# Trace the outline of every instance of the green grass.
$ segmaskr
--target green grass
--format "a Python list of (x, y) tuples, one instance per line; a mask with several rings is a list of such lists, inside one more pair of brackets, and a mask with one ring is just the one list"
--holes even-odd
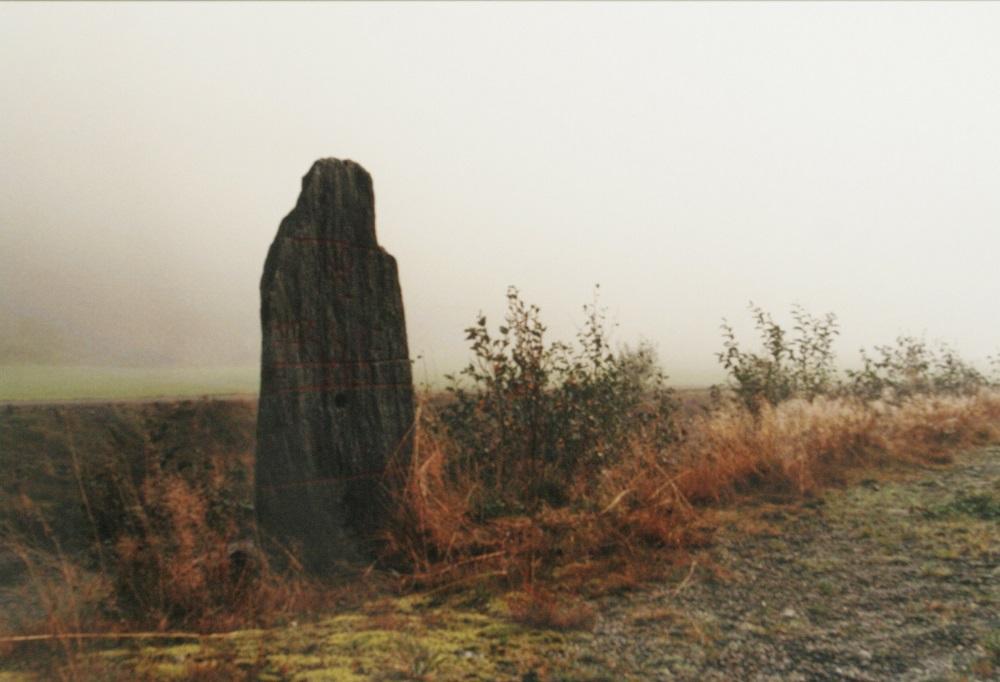
[(255, 367), (167, 368), (136, 368), (0, 365), (0, 402), (19, 401), (71, 400), (100, 399), (113, 400), (229, 394), (257, 394), (259, 383), (259, 369)]

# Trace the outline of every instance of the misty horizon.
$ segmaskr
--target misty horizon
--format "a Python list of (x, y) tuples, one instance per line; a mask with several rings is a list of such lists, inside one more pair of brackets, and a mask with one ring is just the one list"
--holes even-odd
[(999, 7), (992, 5), (717, 4), (385, 5), (5, 5), (0, 8), (2, 186), (0, 211), (0, 365), (65, 365), (131, 367), (254, 367), (260, 361), (259, 280), (268, 246), (298, 196), (300, 178), (318, 157), (353, 158), (374, 176), (378, 240), (398, 261), (415, 380), (436, 383), (469, 360), (463, 332), (482, 311), (495, 329), (501, 321), (510, 284), (540, 308), (552, 339), (573, 339), (597, 284), (617, 344), (653, 343), (673, 384), (703, 385), (722, 381), (720, 323), (727, 318), (745, 347), (759, 344), (747, 306), (751, 300), (785, 323), (794, 303), (817, 315), (836, 313), (842, 333), (835, 346), (841, 367), (856, 367), (859, 348), (891, 343), (899, 334), (944, 341), (980, 368), (1000, 347), (1000, 327), (990, 314), (1000, 292), (994, 266), (1000, 198), (993, 185), (1000, 146)]

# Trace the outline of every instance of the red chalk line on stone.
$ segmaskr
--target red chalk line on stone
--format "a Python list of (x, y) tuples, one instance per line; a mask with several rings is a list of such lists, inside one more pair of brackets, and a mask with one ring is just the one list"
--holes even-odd
[(288, 236), (288, 240), (301, 243), (327, 243), (340, 245), (349, 248), (366, 251), (380, 253), (384, 253), (384, 249), (380, 246), (369, 246), (357, 244), (343, 240), (330, 238), (314, 237), (302, 237)]

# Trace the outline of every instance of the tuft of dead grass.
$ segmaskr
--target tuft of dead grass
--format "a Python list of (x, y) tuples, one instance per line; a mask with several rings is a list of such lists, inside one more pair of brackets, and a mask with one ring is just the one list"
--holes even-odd
[(592, 606), (580, 600), (567, 597), (533, 585), (522, 592), (513, 593), (507, 596), (507, 606), (513, 620), (533, 627), (565, 631), (574, 630), (592, 631), (596, 623), (596, 611)]

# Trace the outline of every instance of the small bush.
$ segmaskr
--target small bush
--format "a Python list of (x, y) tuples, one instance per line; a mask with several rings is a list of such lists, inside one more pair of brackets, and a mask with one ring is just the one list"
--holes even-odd
[(724, 320), (722, 325), (724, 350), (716, 355), (730, 377), (730, 386), (741, 403), (753, 413), (758, 413), (762, 403), (773, 405), (795, 397), (810, 399), (827, 393), (835, 386), (836, 380), (832, 344), (839, 332), (836, 318), (831, 312), (821, 318), (814, 317), (799, 306), (793, 306), (792, 311), (794, 337), (776, 322), (769, 313), (751, 303), (750, 309), (764, 348), (763, 354), (746, 351), (741, 348), (732, 327)]
[[(676, 438), (675, 404), (655, 361), (655, 352), (647, 345), (615, 353), (611, 350), (603, 314), (596, 304), (584, 306), (585, 324), (574, 344), (546, 343), (538, 306), (526, 304), (515, 287), (507, 291), (508, 312), (496, 335), (492, 334), (483, 315), (466, 332), (474, 358), (447, 387), (454, 399), (441, 410), (441, 425), (461, 456), (454, 464), (474, 472), (482, 488), (477, 511), (487, 517), (537, 508), (539, 503), (566, 504), (570, 481), (581, 471), (597, 472), (623, 450), (630, 439), (643, 431), (664, 444)], [(461, 386), (460, 377), (472, 382), (470, 387)]]
[(848, 370), (846, 389), (850, 394), (863, 400), (882, 399), (897, 402), (912, 396), (936, 394), (953, 395), (971, 395), (991, 384), (984, 375), (958, 356), (956, 352), (944, 343), (935, 351), (924, 340), (909, 336), (899, 336), (894, 345), (875, 346), (873, 355), (861, 349), (862, 368), (858, 370)]

